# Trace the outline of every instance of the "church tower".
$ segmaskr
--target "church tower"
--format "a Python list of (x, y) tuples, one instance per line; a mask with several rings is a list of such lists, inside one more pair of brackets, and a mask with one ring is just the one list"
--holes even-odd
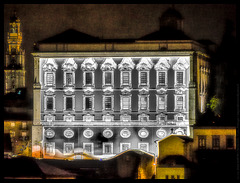
[(25, 67), (25, 50), (22, 49), (22, 36), (20, 19), (16, 16), (16, 11), (15, 11), (13, 16), (10, 17), (9, 30), (7, 40), (8, 43), (7, 48), (4, 66), (4, 94), (17, 92), (16, 91), (16, 89), (21, 88), (25, 88), (25, 72), (26, 74)]

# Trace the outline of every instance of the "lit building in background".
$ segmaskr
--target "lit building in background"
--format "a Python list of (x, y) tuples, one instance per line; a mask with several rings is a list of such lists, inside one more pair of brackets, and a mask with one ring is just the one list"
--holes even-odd
[(7, 51), (5, 55), (4, 72), (4, 94), (11, 93), (15, 93), (18, 88), (25, 88), (25, 72), (26, 74), (25, 67), (25, 50), (22, 49), (22, 39), (21, 24), (20, 19), (16, 16), (16, 12), (14, 12), (14, 14), (10, 19), (8, 36), (7, 41), (8, 42)]
[(140, 149), (157, 156), (158, 150), (156, 142), (172, 134), (191, 136), (193, 128), (199, 113), (204, 112), (206, 105), (207, 87), (209, 75), (209, 57), (199, 43), (188, 38), (182, 31), (183, 19), (177, 11), (170, 8), (160, 18), (160, 30), (136, 40), (102, 40), (73, 30), (69, 30), (63, 33), (39, 42), (38, 49), (32, 54), (34, 58), (33, 112), (32, 141), (32, 157), (55, 157), (57, 152), (67, 156), (79, 151), (102, 158), (111, 157), (129, 149)]

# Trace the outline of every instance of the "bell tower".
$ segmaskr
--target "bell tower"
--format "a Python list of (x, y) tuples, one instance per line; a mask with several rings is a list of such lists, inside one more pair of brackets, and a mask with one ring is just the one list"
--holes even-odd
[(7, 50), (5, 55), (4, 72), (4, 94), (17, 92), (16, 91), (16, 89), (21, 88), (25, 88), (25, 72), (26, 74), (25, 67), (25, 50), (22, 49), (22, 36), (20, 19), (16, 16), (16, 12), (15, 10), (13, 16), (10, 17), (9, 30), (7, 40)]

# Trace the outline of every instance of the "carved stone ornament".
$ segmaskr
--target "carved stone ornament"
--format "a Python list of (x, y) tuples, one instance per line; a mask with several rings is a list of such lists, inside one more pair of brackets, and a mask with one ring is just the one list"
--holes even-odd
[(71, 129), (69, 128), (64, 131), (64, 136), (67, 138), (72, 138), (74, 135), (74, 131)]
[(121, 90), (122, 94), (123, 94), (127, 95), (131, 93), (131, 91), (130, 87), (125, 87)]
[(168, 70), (170, 67), (169, 60), (171, 59), (167, 57), (161, 57), (155, 66), (154, 65), (155, 70)]
[(117, 65), (112, 58), (106, 58), (102, 65), (101, 66), (101, 70), (105, 71), (109, 71), (110, 70), (111, 71), (117, 68)]
[(105, 129), (103, 132), (103, 136), (106, 138), (111, 138), (113, 135), (112, 129), (111, 131), (109, 128)]
[(94, 133), (91, 129), (87, 128), (88, 129), (84, 130), (83, 135), (85, 138), (89, 138), (93, 137)]
[(49, 139), (54, 137), (55, 135), (55, 134), (54, 130), (53, 130), (49, 128), (47, 130), (46, 129), (44, 133), (45, 137)]
[(184, 94), (187, 89), (185, 88), (179, 87), (181, 88), (177, 88), (175, 91), (176, 94)]
[(103, 91), (105, 94), (109, 94), (113, 93), (113, 88), (111, 87), (107, 87), (103, 89)]
[(127, 128), (125, 128), (120, 131), (120, 136), (123, 138), (129, 138), (131, 135), (130, 129), (129, 131)]
[(70, 58), (66, 59), (62, 66), (62, 69), (65, 71), (75, 71), (77, 69), (77, 65), (74, 60), (73, 58)]
[(53, 58), (50, 58), (46, 60), (42, 67), (44, 71), (56, 71), (58, 68), (58, 66)]
[(166, 130), (162, 129), (158, 129), (156, 132), (157, 137), (162, 138), (166, 137), (167, 133)]
[(84, 93), (84, 94), (88, 95), (92, 95), (94, 91), (95, 90), (91, 87), (87, 87), (83, 89)]
[(179, 128), (175, 130), (174, 133), (178, 135), (184, 135), (184, 130), (181, 128)]
[(140, 129), (138, 133), (139, 137), (143, 138), (147, 138), (149, 134), (148, 130), (144, 128), (143, 128), (141, 129)]
[(126, 58), (123, 58), (120, 64), (118, 65), (118, 69), (122, 71), (123, 70), (133, 70), (135, 66), (135, 65), (132, 60), (132, 59), (128, 57), (124, 57)]
[(149, 92), (149, 88), (145, 87), (143, 87), (139, 90), (139, 94), (144, 95), (144, 94), (148, 94)]
[(70, 114), (66, 114), (68, 115), (64, 115), (64, 119), (66, 122), (70, 122), (74, 121), (74, 116)]
[(181, 58), (180, 57), (174, 65), (173, 64), (173, 69), (176, 70), (184, 70), (188, 68), (189, 66), (189, 59), (182, 57)]
[(54, 95), (55, 95), (55, 90), (53, 88), (49, 88), (45, 91), (45, 95), (49, 96)]
[(157, 88), (157, 93), (160, 94), (166, 94), (167, 90), (168, 89), (162, 88), (158, 89)]
[(75, 90), (71, 87), (67, 87), (69, 88), (64, 89), (64, 94), (67, 95), (73, 95)]
[(144, 58), (146, 57), (142, 58), (141, 58), (140, 62), (137, 64), (136, 69), (139, 70), (150, 70), (153, 66), (153, 64), (150, 58)]
[(86, 58), (81, 65), (81, 69), (85, 71), (92, 71), (96, 70), (98, 65), (96, 61), (92, 58)]

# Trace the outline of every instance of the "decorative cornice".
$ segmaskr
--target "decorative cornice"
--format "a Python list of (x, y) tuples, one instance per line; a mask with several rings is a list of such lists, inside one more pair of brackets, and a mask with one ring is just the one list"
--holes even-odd
[(137, 64), (136, 69), (139, 70), (150, 70), (153, 66), (153, 64), (150, 58), (147, 58), (145, 57), (140, 59), (142, 60)]
[(132, 60), (131, 58), (127, 57), (128, 58), (123, 58), (121, 62), (118, 66), (118, 69), (122, 71), (123, 70), (133, 70), (135, 66), (135, 65)]
[(58, 66), (53, 58), (48, 58), (43, 65), (43, 67), (42, 67), (44, 71), (56, 71), (58, 68)]
[(62, 69), (65, 71), (75, 71), (77, 69), (77, 65), (74, 60), (73, 58), (70, 58), (66, 59), (62, 66)]
[(96, 70), (98, 65), (94, 59), (92, 58), (89, 58), (85, 59), (81, 65), (81, 69), (87, 71), (92, 71)]
[(106, 71), (110, 70), (111, 71), (117, 68), (117, 65), (112, 58), (106, 58), (102, 65), (101, 66), (101, 70)]
[(170, 58), (168, 57), (161, 57), (157, 63), (154, 67), (155, 70), (168, 70), (170, 67), (170, 63), (169, 65)]
[(177, 61), (173, 66), (173, 69), (176, 70), (184, 70), (188, 68), (189, 66), (189, 59), (188, 59), (185, 57), (180, 57)]

